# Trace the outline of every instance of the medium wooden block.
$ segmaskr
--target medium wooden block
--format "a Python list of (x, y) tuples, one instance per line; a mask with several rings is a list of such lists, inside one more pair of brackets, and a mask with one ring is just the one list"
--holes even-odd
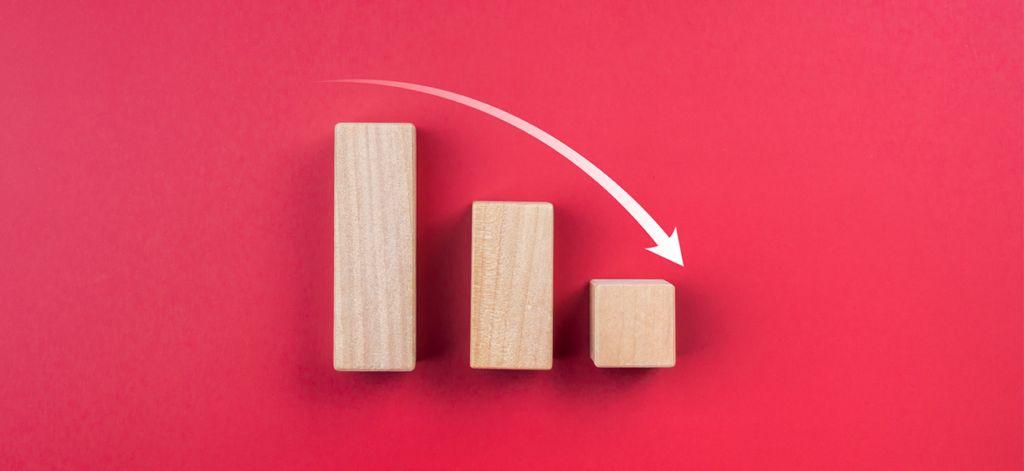
[(472, 234), (471, 354), (471, 367), (476, 368), (519, 369), (550, 369), (552, 365), (552, 318), (553, 208), (550, 203), (502, 202), (478, 202), (473, 203)]
[(340, 123), (335, 129), (334, 290), (334, 368), (340, 371), (411, 371), (415, 365), (415, 274), (416, 194), (415, 127), (409, 124), (363, 123)]
[(590, 282), (590, 307), (591, 357), (597, 367), (672, 367), (675, 363), (675, 299), (674, 286), (663, 280), (605, 280), (595, 279)]

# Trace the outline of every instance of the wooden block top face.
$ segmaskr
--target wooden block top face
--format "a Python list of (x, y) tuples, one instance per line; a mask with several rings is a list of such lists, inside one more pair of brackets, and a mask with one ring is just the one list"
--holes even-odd
[(590, 288), (591, 356), (597, 367), (672, 367), (675, 363), (675, 299), (674, 286), (664, 280), (591, 280)]
[(552, 311), (553, 227), (553, 206), (548, 203), (489, 202), (475, 202), (473, 206), (471, 322), (471, 367), (476, 368), (521, 369), (550, 369), (552, 365)]
[(415, 128), (410, 124), (366, 123), (341, 123), (335, 127), (334, 295), (334, 368), (340, 371), (409, 371), (415, 367), (415, 238), (416, 231)]

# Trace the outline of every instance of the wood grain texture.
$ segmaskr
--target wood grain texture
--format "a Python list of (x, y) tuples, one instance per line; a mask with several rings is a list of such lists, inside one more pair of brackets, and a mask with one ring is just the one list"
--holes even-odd
[(471, 350), (471, 367), (476, 368), (519, 369), (550, 369), (552, 365), (552, 311), (553, 227), (553, 206), (548, 203), (499, 202), (473, 202), (472, 239)]
[(672, 367), (675, 363), (675, 294), (673, 285), (663, 280), (595, 280), (590, 282), (591, 357), (597, 367)]
[(334, 368), (341, 371), (411, 371), (415, 365), (415, 281), (416, 192), (415, 127), (409, 124), (363, 123), (340, 123), (335, 129), (334, 296)]

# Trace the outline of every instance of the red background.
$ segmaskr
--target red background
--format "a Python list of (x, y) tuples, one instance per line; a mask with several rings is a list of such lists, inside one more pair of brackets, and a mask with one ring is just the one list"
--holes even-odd
[[(1020, 469), (1024, 464), (1024, 336), (1022, 5), (1018, 2), (586, 2), (250, 4), (246, 2), (95, 2), (91, 5), (6, 1), (0, 12), (0, 468), (370, 468), (398, 466), (440, 469), (518, 468), (871, 469)], [(352, 374), (332, 370), (332, 130), (345, 121), (412, 122), (418, 128), (418, 360), (413, 373)], [(555, 204), (555, 363), (547, 372), (478, 371), (468, 368), (470, 203), (474, 200), (541, 200)], [(677, 365), (669, 370), (600, 370), (588, 359), (588, 279), (665, 278), (677, 287)], [(652, 241), (618, 204), (567, 160), (523, 133), (480, 112), (424, 94), (370, 85), (313, 83), (338, 78), (390, 79), (435, 86), (484, 101), (524, 118), (572, 146), (623, 186), (668, 230), (678, 226), (685, 268), (644, 251)]]

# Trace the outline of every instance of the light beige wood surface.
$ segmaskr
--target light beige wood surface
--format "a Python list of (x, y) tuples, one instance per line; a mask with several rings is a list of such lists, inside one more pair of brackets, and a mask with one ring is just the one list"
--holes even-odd
[(590, 284), (591, 357), (597, 367), (673, 367), (675, 362), (675, 294), (673, 285), (663, 280), (627, 280), (595, 279)]
[(409, 124), (371, 123), (340, 123), (335, 129), (334, 296), (334, 368), (340, 371), (411, 371), (415, 365), (415, 274), (416, 192), (415, 127)]
[(549, 203), (501, 202), (478, 202), (473, 203), (472, 234), (471, 354), (471, 367), (476, 368), (519, 369), (550, 369), (552, 365), (552, 279), (553, 257), (553, 206)]

